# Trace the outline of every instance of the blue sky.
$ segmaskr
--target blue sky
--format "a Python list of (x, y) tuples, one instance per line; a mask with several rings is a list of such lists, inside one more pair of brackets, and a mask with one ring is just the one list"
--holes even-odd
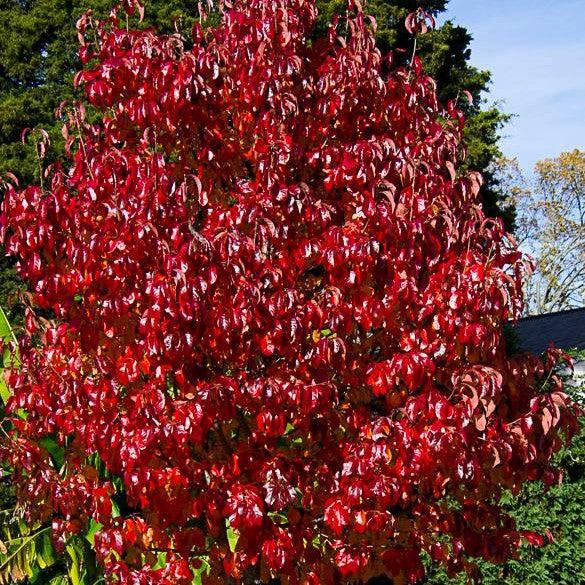
[(474, 39), (472, 45), (472, 63), (482, 69), (489, 69), (494, 76), (489, 101), (500, 101), (504, 110), (518, 116), (505, 127), (502, 147), (506, 156), (517, 156), (524, 171), (530, 172), (535, 161), (577, 148), (585, 148), (585, 0), (450, 0), (447, 18), (468, 28)]

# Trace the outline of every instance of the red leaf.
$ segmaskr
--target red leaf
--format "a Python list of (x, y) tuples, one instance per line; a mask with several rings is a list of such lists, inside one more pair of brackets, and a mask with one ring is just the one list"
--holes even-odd
[(540, 547), (544, 545), (545, 541), (544, 537), (536, 532), (526, 530), (521, 533), (523, 538), (530, 544), (534, 546)]
[(244, 486), (240, 484), (235, 484), (230, 491), (227, 502), (225, 512), (228, 516), (231, 525), (234, 529), (244, 531), (259, 527), (263, 524), (264, 513), (262, 500), (257, 489), (253, 486)]
[(326, 524), (334, 534), (339, 535), (343, 532), (343, 530), (349, 523), (349, 513), (346, 505), (338, 499), (331, 500), (325, 505), (324, 518)]
[(260, 339), (260, 347), (261, 351), (265, 356), (269, 357), (273, 355), (275, 350), (275, 346), (270, 336), (265, 336)]

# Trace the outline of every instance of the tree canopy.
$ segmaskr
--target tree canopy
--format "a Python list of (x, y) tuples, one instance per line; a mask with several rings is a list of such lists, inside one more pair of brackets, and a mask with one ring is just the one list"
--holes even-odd
[[(323, 34), (316, 29), (315, 3), (307, 0), (237, 0), (224, 6), (221, 22), (205, 29), (196, 21), (190, 41), (134, 27), (120, 11), (102, 21), (84, 16), (78, 25), (82, 69), (74, 78), (88, 101), (63, 109), (63, 155), (53, 164), (47, 157), (49, 133), (35, 135), (39, 183), (21, 186), (9, 175), (0, 220), (1, 236), (29, 290), (18, 364), (9, 365), (8, 433), (0, 448), (28, 522), (50, 527), (58, 548), (81, 536), (90, 541), (108, 582), (190, 585), (194, 579), (213, 584), (279, 577), (291, 584), (331, 585), (385, 575), (397, 582), (413, 582), (425, 575), (422, 554), (454, 573), (477, 574), (476, 559), (499, 563), (515, 555), (522, 542), (541, 546), (544, 535), (519, 528), (499, 500), (505, 488), (516, 494), (531, 480), (553, 485), (561, 474), (552, 460), (576, 429), (576, 413), (556, 372), (564, 356), (550, 349), (545, 356), (508, 355), (503, 324), (521, 314), (524, 259), (500, 221), (487, 217), (480, 205), (481, 175), (462, 166), (465, 115), (454, 99), (442, 104), (418, 54), (405, 61), (378, 51), (370, 24), (358, 2)], [(419, 10), (407, 16), (408, 29), (423, 32), (432, 16)]]
[(534, 270), (527, 276), (525, 285), (526, 301), (526, 313), (537, 314), (582, 307), (585, 302), (585, 152), (576, 149), (536, 163), (533, 180), (528, 180), (520, 170), (516, 160), (501, 159), (496, 166), (501, 184), (517, 210), (519, 223), (516, 235), (523, 250), (531, 254), (535, 260)]
[[(484, 178), (482, 197), (486, 214), (492, 217), (501, 216), (509, 230), (514, 227), (514, 211), (499, 187), (497, 178), (492, 171), (492, 163), (501, 155), (498, 144), (500, 136), (499, 132), (509, 117), (499, 109), (486, 104), (485, 99), (489, 88), (491, 77), (488, 71), (479, 70), (471, 64), (471, 47), (472, 34), (464, 27), (448, 21), (431, 30), (417, 41), (416, 50), (421, 57), (425, 68), (437, 82), (438, 96), (444, 104), (451, 99), (462, 98), (459, 105), (468, 117), (464, 136), (468, 154), (467, 160), (462, 163), (465, 168), (481, 172)], [(404, 50), (402, 58), (404, 62), (410, 60), (414, 47), (414, 39), (403, 26), (407, 15), (421, 6), (438, 18), (445, 12), (448, 0), (431, 0), (423, 2), (416, 0), (369, 0), (365, 5), (365, 11), (377, 19), (377, 44), (383, 52), (391, 49), (400, 48)], [(323, 23), (334, 14), (342, 14), (346, 8), (346, 0), (325, 0), (317, 2)], [(468, 90), (473, 96), (473, 103), (468, 105), (462, 95)]]

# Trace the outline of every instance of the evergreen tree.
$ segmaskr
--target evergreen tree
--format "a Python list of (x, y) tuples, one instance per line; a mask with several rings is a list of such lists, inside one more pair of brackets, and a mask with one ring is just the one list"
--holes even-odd
[[(55, 111), (61, 102), (74, 99), (73, 76), (79, 67), (77, 51), (78, 43), (75, 25), (78, 18), (90, 8), (97, 18), (106, 16), (114, 4), (114, 0), (0, 0), (0, 23), (3, 33), (0, 37), (0, 174), (10, 171), (16, 174), (20, 181), (27, 184), (39, 173), (34, 149), (23, 145), (20, 139), (23, 128), (44, 127), (49, 133), (53, 142), (59, 141), (61, 121), (55, 119)], [(152, 25), (161, 31), (172, 32), (175, 20), (181, 28), (188, 31), (195, 15), (196, 3), (191, 0), (155, 0), (147, 2), (144, 26)]]

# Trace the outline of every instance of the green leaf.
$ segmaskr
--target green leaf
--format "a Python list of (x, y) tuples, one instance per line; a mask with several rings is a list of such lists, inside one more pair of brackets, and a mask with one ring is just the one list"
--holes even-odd
[(3, 375), (3, 372), (0, 368), (0, 398), (4, 404), (6, 404), (11, 395), (11, 393), (7, 385)]
[[(2, 357), (0, 371), (0, 398), (4, 404), (6, 404), (11, 394), (4, 377), (4, 369), (11, 367), (18, 367), (20, 363), (17, 353), (12, 354), (9, 349), (6, 349)], [(9, 322), (4, 311), (0, 305), (0, 338), (5, 344), (12, 343), (16, 345), (17, 341)]]
[(231, 552), (235, 552), (237, 543), (239, 536), (237, 532), (232, 528), (228, 520), (226, 518), (226, 533), (229, 547)]
[(56, 469), (61, 469), (64, 464), (64, 448), (58, 444), (53, 438), (49, 437), (44, 437), (39, 440), (39, 445), (49, 452), (53, 459)]
[(119, 506), (116, 501), (112, 499), (112, 517), (115, 518), (119, 517), (121, 515)]
[(82, 585), (81, 566), (81, 561), (80, 554), (77, 548), (74, 544), (68, 544), (66, 547), (67, 552), (71, 560), (68, 568), (68, 572), (72, 585)]
[(89, 528), (85, 536), (86, 540), (87, 540), (93, 548), (95, 540), (95, 535), (103, 526), (101, 523), (97, 522), (92, 518), (89, 524)]
[(201, 567), (193, 570), (194, 576), (192, 581), (192, 585), (202, 585), (202, 580), (203, 574), (209, 575), (210, 571), (210, 567), (209, 562), (207, 557), (197, 557), (202, 563)]
[[(0, 337), (4, 342), (6, 344), (11, 343), (17, 346), (17, 340), (12, 328), (4, 311), (0, 305)], [(8, 349), (4, 351), (3, 360), (3, 368), (12, 367), (18, 367), (20, 364), (19, 358), (17, 352), (11, 353)]]
[(1, 306), (0, 309), (0, 337), (6, 341), (11, 340), (15, 342), (17, 341), (14, 335), (5, 313)]
[[(52, 544), (51, 538), (49, 533), (44, 533), (37, 549), (37, 553), (39, 565), (42, 568), (51, 567), (57, 560), (57, 555)], [(42, 566), (44, 563), (44, 567)]]
[(69, 585), (68, 578), (64, 575), (58, 575), (54, 577), (48, 582), (48, 585)]
[(159, 552), (157, 555), (157, 561), (152, 567), (154, 570), (163, 568), (166, 564), (166, 552)]

